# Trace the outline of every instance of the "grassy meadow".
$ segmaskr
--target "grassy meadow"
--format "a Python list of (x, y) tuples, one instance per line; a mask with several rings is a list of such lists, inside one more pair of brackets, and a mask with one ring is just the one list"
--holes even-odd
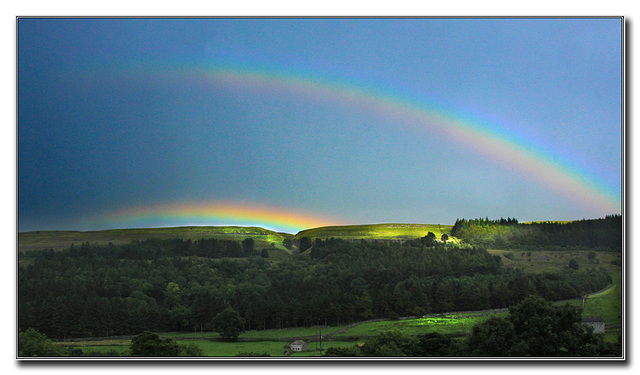
[[(469, 311), (468, 313), (450, 314), (443, 314), (433, 315), (417, 318), (371, 322), (360, 324), (349, 329), (342, 333), (335, 335), (336, 338), (345, 337), (343, 338), (352, 337), (376, 335), (386, 331), (397, 330), (405, 334), (414, 335), (435, 332), (453, 336), (463, 336), (470, 333), (474, 325), (487, 319), (491, 314), (482, 312), (474, 313)], [(503, 312), (498, 314), (507, 314)]]

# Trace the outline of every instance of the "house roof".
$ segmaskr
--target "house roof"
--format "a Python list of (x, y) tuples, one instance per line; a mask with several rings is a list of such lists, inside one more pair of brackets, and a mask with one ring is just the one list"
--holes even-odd
[(297, 340), (291, 343), (293, 346), (293, 344), (300, 345), (305, 344), (307, 343), (301, 340)]

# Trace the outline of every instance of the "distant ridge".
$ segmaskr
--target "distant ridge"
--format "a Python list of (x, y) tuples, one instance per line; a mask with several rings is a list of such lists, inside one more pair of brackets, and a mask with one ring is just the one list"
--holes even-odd
[[(459, 241), (450, 235), (453, 225), (445, 224), (380, 223), (372, 224), (333, 226), (328, 226), (306, 229), (294, 234), (274, 231), (254, 226), (192, 226), (170, 227), (113, 229), (94, 231), (54, 231), (50, 230), (23, 232), (18, 233), (18, 251), (46, 249), (52, 248), (56, 250), (67, 248), (72, 244), (78, 245), (88, 242), (93, 245), (126, 244), (134, 240), (142, 240), (154, 238), (161, 239), (174, 239), (195, 240), (203, 238), (231, 239), (240, 241), (246, 238), (252, 238), (256, 241), (256, 245), (267, 246), (273, 246), (283, 249), (282, 241), (287, 237), (296, 243), (303, 237), (326, 239), (331, 238), (338, 238), (348, 240), (366, 239), (375, 240), (391, 240), (400, 241), (424, 237), (430, 232), (435, 233), (437, 240), (444, 234), (449, 235), (449, 241)], [(558, 223), (570, 223), (573, 221), (554, 221)], [(542, 223), (550, 221), (536, 221), (531, 223)]]
[(431, 224), (389, 223), (383, 223), (381, 224), (347, 225), (343, 226), (332, 226), (322, 227), (304, 230), (297, 233), (294, 238), (297, 239), (304, 237), (325, 239), (326, 238), (359, 239), (363, 238), (367, 239), (390, 240), (404, 240), (417, 238), (426, 236), (429, 232), (433, 232), (439, 239), (442, 234), (449, 234), (453, 225)]
[(48, 248), (56, 250), (67, 248), (72, 244), (79, 245), (86, 242), (97, 245), (118, 244), (125, 244), (135, 240), (142, 240), (154, 238), (163, 239), (188, 239), (195, 240), (203, 238), (234, 239), (240, 240), (251, 237), (258, 241), (281, 243), (287, 237), (292, 238), (292, 234), (276, 232), (259, 227), (227, 226), (186, 226), (181, 227), (136, 228), (124, 229), (114, 229), (94, 231), (38, 231), (22, 232), (18, 234), (18, 251), (34, 250)]
[(303, 230), (294, 235), (287, 233), (277, 232), (259, 227), (231, 226), (197, 226), (113, 229), (94, 231), (38, 231), (22, 232), (18, 234), (18, 251), (45, 249), (52, 248), (56, 250), (67, 248), (73, 244), (78, 245), (88, 242), (95, 245), (120, 244), (125, 244), (135, 240), (142, 240), (154, 238), (163, 239), (188, 239), (195, 240), (203, 238), (210, 238), (240, 240), (250, 237), (260, 243), (280, 245), (285, 238), (297, 240), (303, 237), (318, 238), (338, 238), (350, 240), (356, 239), (389, 240), (404, 240), (422, 237), (432, 231), (439, 239), (442, 234), (449, 234), (453, 225), (429, 224), (389, 223), (371, 224), (320, 227)]

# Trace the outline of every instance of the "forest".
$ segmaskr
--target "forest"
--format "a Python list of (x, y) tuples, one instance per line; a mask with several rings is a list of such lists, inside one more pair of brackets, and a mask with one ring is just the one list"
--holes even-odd
[(487, 218), (481, 219), (458, 219), (451, 231), (451, 235), (473, 245), (504, 249), (533, 250), (553, 250), (582, 249), (610, 251), (622, 251), (622, 215), (611, 215), (600, 219), (581, 220), (568, 222), (546, 222), (520, 223), (514, 218), (491, 220)]
[(503, 266), (501, 258), (490, 254), (483, 246), (434, 240), (435, 235), (422, 238), (401, 242), (329, 239), (315, 239), (309, 248), (297, 255), (275, 260), (255, 249), (252, 241), (200, 240), (154, 240), (134, 241), (125, 245), (92, 245), (88, 243), (58, 251), (47, 249), (19, 253), (18, 278), (18, 327), (22, 332), (32, 328), (52, 339), (138, 334), (142, 332), (209, 331), (214, 329), (214, 317), (230, 308), (244, 318), (245, 330), (323, 325), (336, 325), (376, 318), (390, 319), (449, 311), (477, 310), (513, 306), (533, 293), (551, 301), (577, 297), (604, 288), (612, 279), (603, 268), (564, 269), (560, 271), (532, 274)]

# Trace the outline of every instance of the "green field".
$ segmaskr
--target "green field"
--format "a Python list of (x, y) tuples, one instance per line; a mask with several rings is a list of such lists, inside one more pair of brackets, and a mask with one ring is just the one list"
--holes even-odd
[[(194, 343), (201, 347), (207, 356), (214, 357), (231, 357), (235, 356), (239, 353), (268, 353), (272, 357), (280, 357), (284, 356), (286, 350), (284, 346), (290, 342), (286, 341), (267, 341), (245, 342), (230, 342), (197, 340), (180, 340), (179, 343), (183, 344)], [(291, 357), (299, 357), (320, 356), (319, 345), (319, 341), (307, 341), (308, 345), (308, 352), (291, 353)], [(322, 341), (322, 350), (332, 347), (348, 347), (356, 344), (358, 342), (350, 341)]]
[(285, 351), (285, 346), (288, 342), (278, 341), (267, 341), (245, 342), (230, 342), (203, 340), (177, 340), (181, 344), (196, 344), (203, 350), (206, 356), (217, 357), (231, 357), (235, 356), (239, 353), (243, 352), (264, 353), (268, 353), (272, 356), (282, 356)]
[(595, 295), (590, 296), (585, 302), (583, 314), (585, 316), (600, 316), (609, 324), (619, 324), (623, 321), (621, 320), (622, 302), (622, 273), (620, 271), (611, 273), (614, 281), (613, 287)]
[(367, 225), (331, 226), (304, 230), (295, 235), (294, 239), (299, 239), (303, 237), (326, 239), (327, 238), (338, 238), (350, 240), (362, 239), (381, 240), (402, 240), (413, 239), (426, 236), (429, 232), (433, 232), (439, 240), (441, 235), (445, 234), (449, 235), (452, 225), (429, 224), (371, 224)]
[[(244, 332), (239, 335), (239, 339), (271, 339), (278, 340), (282, 338), (294, 338), (317, 335), (321, 332), (324, 334), (342, 329), (346, 327), (346, 325), (342, 325), (344, 326), (316, 328), (318, 327), (311, 328), (307, 327), (277, 329), (257, 330), (253, 330)], [(219, 334), (216, 332), (170, 332), (161, 334), (166, 337), (171, 337), (175, 339), (180, 339), (196, 337), (199, 338), (220, 338)]]
[[(267, 341), (245, 342), (228, 342), (204, 340), (177, 340), (181, 344), (195, 344), (202, 349), (207, 357), (234, 357), (240, 353), (267, 353), (272, 357), (284, 357), (286, 341)], [(86, 353), (92, 352), (105, 354), (115, 351), (121, 354), (130, 346), (101, 345), (103, 346), (95, 345), (97, 346), (75, 346), (81, 349)], [(298, 357), (321, 356), (322, 354), (319, 349), (320, 343), (315, 341), (308, 341), (309, 350), (305, 352), (295, 353), (291, 353), (290, 357)], [(359, 343), (352, 341), (322, 341), (322, 347), (323, 351), (331, 347), (349, 347)]]
[(260, 338), (258, 339), (287, 337), (292, 338), (319, 335), (320, 331), (324, 334), (342, 329), (346, 327), (346, 325), (344, 326), (316, 328), (295, 328), (277, 329), (257, 331), (257, 330), (242, 333), (239, 337), (242, 338)]
[(320, 343), (318, 342), (309, 342), (308, 347), (309, 351), (305, 352), (301, 352), (291, 353), (290, 357), (305, 357), (322, 356), (325, 350), (329, 348), (338, 348), (351, 347), (358, 344), (364, 343), (364, 341), (341, 341), (334, 340), (330, 341), (322, 341), (322, 352), (318, 349), (317, 351), (316, 348)]
[[(466, 312), (468, 313), (452, 314), (446, 315), (440, 314), (411, 319), (397, 320), (389, 320), (365, 323), (357, 325), (349, 329), (342, 333), (335, 335), (335, 337), (347, 337), (376, 335), (386, 331), (397, 330), (405, 334), (412, 335), (416, 335), (435, 332), (453, 336), (462, 336), (470, 333), (474, 325), (485, 320), (492, 315), (482, 312)], [(507, 315), (504, 311), (496, 315)]]
[[(423, 318), (370, 322), (356, 325), (347, 329), (343, 333), (330, 334), (347, 328), (346, 326), (315, 328), (291, 328), (276, 330), (252, 331), (244, 332), (239, 338), (252, 339), (257, 341), (226, 341), (210, 340), (214, 338), (219, 338), (219, 334), (215, 332), (191, 333), (164, 333), (160, 336), (175, 338), (180, 344), (195, 344), (202, 348), (206, 356), (217, 357), (225, 357), (234, 356), (241, 352), (268, 353), (272, 356), (283, 356), (285, 351), (284, 345), (300, 337), (319, 335), (320, 330), (325, 338), (322, 343), (322, 348), (326, 349), (330, 347), (346, 347), (364, 342), (364, 337), (390, 330), (399, 330), (405, 334), (416, 335), (431, 332), (437, 332), (454, 336), (462, 336), (470, 333), (473, 325), (488, 318), (490, 314), (484, 313), (463, 313), (465, 314), (431, 316)], [(105, 353), (114, 350), (121, 353), (128, 348), (130, 340), (103, 340), (101, 341), (67, 342), (63, 344), (78, 347), (87, 352), (93, 351)], [(301, 353), (293, 353), (292, 356), (316, 356), (321, 354), (316, 349), (320, 344), (318, 338), (311, 340), (306, 340), (309, 346), (309, 351)]]

